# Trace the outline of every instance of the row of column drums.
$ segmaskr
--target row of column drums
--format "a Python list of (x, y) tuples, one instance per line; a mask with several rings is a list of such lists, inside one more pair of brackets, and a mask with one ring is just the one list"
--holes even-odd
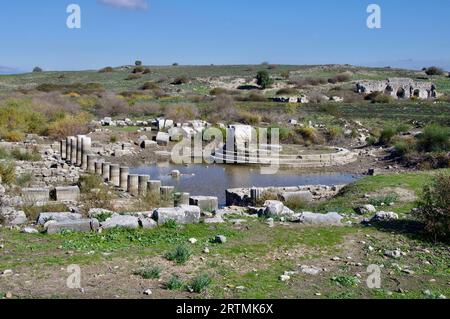
[[(175, 187), (167, 186), (162, 187), (160, 180), (150, 180), (150, 175), (135, 175), (129, 173), (129, 167), (123, 167), (117, 164), (112, 164), (105, 161), (92, 153), (91, 148), (92, 143), (91, 138), (84, 135), (77, 136), (70, 136), (65, 139), (60, 141), (60, 150), (61, 158), (72, 165), (80, 167), (88, 173), (99, 175), (106, 181), (128, 193), (133, 196), (146, 196), (148, 192), (166, 197), (171, 195)], [(185, 201), (189, 201), (189, 194), (181, 194)]]

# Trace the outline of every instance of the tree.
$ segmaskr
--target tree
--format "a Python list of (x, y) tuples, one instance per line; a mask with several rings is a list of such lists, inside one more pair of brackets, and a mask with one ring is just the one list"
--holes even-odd
[(443, 238), (442, 239), (450, 240), (450, 194), (448, 190), (450, 187), (450, 174), (442, 173), (436, 175), (430, 184), (425, 186), (419, 204), (419, 209), (413, 213), (415, 217), (424, 224), (427, 233), (434, 237), (435, 240)]
[(442, 69), (435, 66), (433, 66), (428, 68), (427, 68), (424, 70), (426, 74), (430, 76), (435, 75), (443, 75), (444, 73), (444, 71)]
[(142, 61), (138, 60), (136, 61), (135, 62), (135, 66), (142, 66), (143, 62), (142, 64)]
[(33, 73), (43, 72), (43, 69), (39, 67), (35, 67), (33, 70)]
[(263, 71), (259, 71), (256, 77), (257, 83), (262, 89), (266, 89), (268, 87), (273, 84), (273, 78), (272, 80), (269, 74), (266, 70), (261, 70)]

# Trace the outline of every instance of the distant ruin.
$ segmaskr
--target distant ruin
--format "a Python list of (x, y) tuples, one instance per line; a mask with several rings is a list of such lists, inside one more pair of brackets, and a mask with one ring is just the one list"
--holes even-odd
[(408, 78), (388, 78), (390, 79), (379, 81), (373, 80), (361, 81), (356, 84), (356, 91), (359, 93), (371, 94), (370, 93), (380, 92), (398, 99), (406, 99), (411, 98), (428, 99), (436, 97), (436, 86), (429, 82), (418, 82)]

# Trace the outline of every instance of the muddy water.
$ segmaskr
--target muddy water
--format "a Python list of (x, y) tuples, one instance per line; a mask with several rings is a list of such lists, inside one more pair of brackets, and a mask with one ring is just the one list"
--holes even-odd
[[(218, 196), (220, 205), (225, 205), (225, 190), (230, 188), (249, 187), (292, 186), (321, 184), (319, 185), (333, 185), (350, 183), (360, 178), (358, 175), (342, 173), (306, 174), (288, 170), (281, 170), (275, 175), (262, 175), (259, 168), (253, 167), (226, 165), (215, 165), (207, 166), (201, 165), (181, 166), (170, 164), (160, 164), (149, 167), (132, 168), (129, 173), (136, 174), (150, 175), (152, 180), (162, 180), (162, 185), (169, 186), (175, 186), (178, 191), (188, 192), (192, 195)], [(172, 170), (179, 170), (183, 175), (179, 178), (175, 179), (169, 176)]]

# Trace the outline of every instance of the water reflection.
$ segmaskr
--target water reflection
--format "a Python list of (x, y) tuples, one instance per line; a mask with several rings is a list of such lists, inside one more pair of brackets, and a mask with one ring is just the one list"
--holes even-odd
[[(192, 195), (218, 196), (221, 204), (225, 204), (225, 190), (229, 188), (250, 187), (291, 186), (321, 184), (322, 185), (333, 185), (350, 183), (360, 178), (359, 176), (353, 174), (341, 173), (306, 174), (288, 170), (280, 170), (278, 174), (274, 175), (262, 175), (259, 168), (254, 167), (227, 165), (212, 165), (208, 166), (200, 165), (193, 165), (189, 166), (175, 165), (168, 163), (160, 163), (153, 166), (141, 167), (130, 169), (130, 173), (135, 174), (139, 174), (150, 175), (152, 180), (161, 180), (163, 185), (170, 186), (175, 186), (178, 191), (188, 192)], [(182, 174), (181, 178), (175, 179), (169, 175), (172, 170), (179, 170)]]

